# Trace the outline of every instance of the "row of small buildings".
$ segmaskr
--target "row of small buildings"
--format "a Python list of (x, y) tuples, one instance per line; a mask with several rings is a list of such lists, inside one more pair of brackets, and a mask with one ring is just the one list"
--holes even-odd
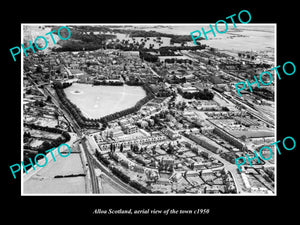
[(110, 151), (110, 147), (113, 142), (114, 147), (115, 145), (118, 149), (122, 144), (124, 148), (127, 148), (131, 146), (132, 145), (140, 145), (149, 144), (166, 141), (167, 139), (168, 138), (164, 135), (156, 134), (157, 135), (145, 136), (141, 137), (137, 137), (129, 139), (113, 141), (108, 141), (100, 142), (96, 140), (97, 143), (99, 147), (103, 153), (108, 152)]

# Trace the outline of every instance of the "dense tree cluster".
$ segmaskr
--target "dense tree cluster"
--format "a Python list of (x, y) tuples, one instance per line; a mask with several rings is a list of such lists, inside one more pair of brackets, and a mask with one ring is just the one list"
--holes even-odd
[(141, 184), (135, 180), (131, 180), (129, 183), (129, 185), (135, 188), (141, 192), (144, 193), (150, 193), (151, 191), (146, 187)]
[(110, 164), (110, 161), (101, 154), (96, 150), (95, 156), (96, 156), (99, 161), (103, 163), (107, 166), (111, 165)]
[(192, 60), (188, 59), (180, 59), (172, 58), (169, 58), (165, 59), (165, 62), (168, 63), (175, 63), (175, 62), (180, 64), (185, 63), (187, 63), (192, 64)]
[[(52, 148), (58, 147), (60, 145), (70, 140), (72, 138), (71, 137), (68, 132), (61, 130), (57, 128), (49, 127), (45, 127), (34, 124), (31, 124), (25, 123), (24, 126), (34, 129), (45, 131), (53, 133), (58, 133), (62, 136), (50, 141), (46, 140), (38, 147), (33, 150), (35, 151), (25, 152), (24, 153), (24, 161), (25, 165), (29, 164), (30, 163), (29, 158), (33, 159), (38, 153), (46, 154), (46, 151)], [(23, 142), (26, 142), (25, 139), (29, 139), (32, 135), (28, 132), (24, 132), (23, 136), (25, 137)], [(26, 149), (25, 145), (24, 144), (24, 149)]]
[(143, 83), (138, 77), (134, 76), (130, 76), (128, 80), (126, 80), (126, 84), (130, 86), (142, 86), (143, 84)]
[(178, 89), (178, 91), (182, 96), (183, 97), (187, 99), (191, 99), (193, 98), (203, 100), (212, 100), (214, 96), (214, 94), (207, 89), (202, 90), (204, 91), (199, 90), (198, 92), (183, 92), (179, 90), (181, 89)]
[(167, 52), (173, 51), (172, 52), (183, 50), (198, 50), (205, 49), (206, 47), (206, 45), (198, 45), (196, 46), (164, 46), (159, 48), (158, 50), (162, 56), (164, 54), (168, 54)]
[(63, 89), (71, 86), (73, 84), (71, 83), (66, 83), (65, 81), (62, 85), (62, 87)]
[[(57, 48), (53, 48), (53, 51), (82, 51), (89, 50), (87, 51), (96, 50), (101, 48), (112, 49), (119, 49), (125, 51), (137, 51), (145, 48), (145, 41), (149, 40), (149, 37), (156, 37), (157, 41), (161, 43), (161, 37), (165, 37), (170, 38), (170, 44), (181, 43), (181, 46), (167, 47), (162, 47), (161, 51), (161, 55), (168, 55), (164, 48), (173, 48), (173, 51), (180, 50), (186, 50), (201, 49), (205, 47), (205, 45), (201, 45), (199, 42), (197, 46), (184, 46), (184, 42), (185, 43), (193, 40), (190, 35), (180, 35), (161, 33), (156, 31), (152, 31), (124, 29), (112, 29), (108, 27), (82, 26), (76, 27), (69, 26), (71, 33), (70, 39), (66, 40), (59, 40), (58, 43), (61, 47)], [(117, 39), (111, 42), (107, 42), (107, 40), (116, 38), (116, 35), (112, 34), (107, 34), (107, 32), (111, 32), (124, 33), (129, 34), (130, 37), (144, 37), (145, 39), (141, 43), (137, 42), (133, 39), (133, 43), (129, 43), (128, 40), (123, 40), (121, 41)], [(67, 37), (69, 34), (66, 29), (61, 29), (60, 33), (63, 38)], [(57, 34), (58, 26), (52, 28), (52, 30), (55, 30), (54, 34)], [(150, 44), (149, 48), (153, 50), (154, 44)], [(95, 34), (95, 31), (102, 32), (106, 32), (99, 34)], [(149, 61), (156, 59), (150, 56)], [(198, 40), (205, 39), (202, 37)], [(146, 61), (148, 58), (146, 56)]]
[(146, 37), (144, 38), (151, 37), (171, 37), (174, 35), (162, 33), (156, 31), (150, 30), (151, 31), (139, 30), (131, 30), (129, 31), (130, 33), (130, 37)]
[(139, 57), (144, 60), (150, 62), (157, 62), (158, 60), (158, 56), (156, 55), (154, 55), (146, 51), (142, 50), (140, 50), (139, 53)]
[(113, 174), (120, 178), (120, 179), (126, 183), (129, 183), (130, 179), (130, 177), (126, 174), (121, 171), (121, 170), (114, 166), (111, 166), (110, 168)]
[(94, 33), (92, 32), (103, 32), (105, 33), (114, 31), (112, 29), (106, 26), (94, 25), (96, 26), (87, 25), (89, 26), (84, 25), (78, 26), (76, 24), (76, 30), (81, 31), (90, 32)]
[(124, 83), (120, 81), (116, 81), (102, 80), (94, 80), (93, 83), (93, 85), (103, 85), (118, 86), (122, 86), (123, 84)]
[[(85, 31), (80, 28), (76, 28), (69, 27), (70, 31), (71, 31), (71, 35), (70, 39), (66, 40), (60, 40), (59, 39), (58, 44), (63, 47), (58, 48), (54, 48), (53, 51), (59, 51), (57, 52), (64, 51), (87, 51), (96, 50), (104, 47), (107, 39), (111, 39), (116, 37), (115, 35), (109, 34), (101, 34), (95, 35), (93, 31), (88, 34), (85, 29)], [(61, 36), (65, 38), (66, 37), (68, 36), (68, 31), (64, 29), (63, 28), (60, 32)], [(57, 34), (58, 27), (53, 27), (52, 30), (55, 29), (55, 34)]]
[(144, 48), (145, 43), (144, 42), (140, 43), (136, 42), (137, 43), (128, 43), (128, 41), (122, 40), (122, 42), (118, 43), (120, 42), (114, 43), (116, 42), (107, 43), (105, 47), (108, 49), (119, 49), (123, 51), (137, 51)]
[(57, 52), (70, 51), (90, 51), (97, 50), (103, 47), (103, 46), (104, 45), (91, 42), (78, 41), (74, 40), (68, 40), (63, 43), (64, 44), (59, 43), (63, 46), (59, 48), (53, 48), (52, 50)]
[[(171, 43), (183, 43), (192, 41), (192, 39), (190, 35), (175, 35), (171, 37), (170, 42)], [(198, 40), (203, 40), (206, 38), (201, 37), (196, 40), (200, 41)]]
[[(28, 127), (32, 129), (36, 129), (38, 130), (45, 131), (53, 133), (57, 133), (62, 134), (65, 138), (69, 139), (67, 141), (70, 139), (70, 135), (67, 132), (57, 128), (45, 126), (42, 126), (30, 123), (31, 124), (27, 123), (24, 123), (24, 126)], [(31, 134), (28, 131), (29, 135)], [(24, 135), (26, 133), (25, 131)]]
[(254, 56), (249, 53), (245, 54), (247, 53), (240, 53), (239, 51), (238, 56), (241, 57), (250, 59), (250, 57), (253, 61), (255, 58), (255, 56)]
[(122, 171), (116, 167), (114, 166), (110, 166), (109, 168), (111, 169), (112, 173), (122, 180), (124, 182), (135, 188), (143, 193), (150, 193), (151, 191), (147, 188), (141, 184), (137, 181), (133, 180), (130, 179), (130, 176), (129, 176)]
[[(207, 46), (205, 45), (198, 45), (196, 46), (167, 46), (161, 47), (158, 49), (141, 49), (139, 50), (139, 54), (140, 58), (145, 60), (149, 62), (153, 62), (154, 63), (158, 61), (158, 57), (161, 56), (177, 56), (181, 54), (176, 53), (176, 51), (185, 50), (200, 50), (205, 48)], [(176, 59), (176, 62), (183, 63), (187, 63), (188, 61), (191, 65), (192, 61), (190, 60), (180, 59)], [(175, 61), (175, 59), (170, 59), (169, 63), (174, 63)], [(153, 52), (152, 54), (150, 53)]]
[(58, 81), (54, 81), (53, 83), (53, 87), (56, 88), (63, 89), (68, 87), (72, 85), (72, 83), (70, 83), (66, 82), (62, 83)]

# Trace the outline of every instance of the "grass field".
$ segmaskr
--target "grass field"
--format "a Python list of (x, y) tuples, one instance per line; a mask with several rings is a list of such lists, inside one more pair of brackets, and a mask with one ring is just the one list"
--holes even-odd
[(83, 114), (85, 116), (89, 118), (98, 118), (132, 107), (141, 99), (146, 96), (146, 94), (142, 87), (136, 86), (126, 86), (128, 85), (120, 86), (93, 86), (89, 84), (85, 84), (73, 83), (73, 85), (65, 89), (66, 96), (75, 104), (79, 107)]

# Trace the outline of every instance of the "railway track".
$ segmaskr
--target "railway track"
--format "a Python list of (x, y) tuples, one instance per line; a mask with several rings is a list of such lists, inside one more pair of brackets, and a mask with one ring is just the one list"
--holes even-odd
[(100, 192), (99, 186), (98, 179), (95, 173), (94, 166), (94, 162), (93, 158), (90, 154), (87, 148), (87, 146), (85, 142), (86, 141), (85, 138), (81, 142), (86, 156), (89, 167), (90, 177), (91, 177), (92, 191), (94, 193), (99, 194)]

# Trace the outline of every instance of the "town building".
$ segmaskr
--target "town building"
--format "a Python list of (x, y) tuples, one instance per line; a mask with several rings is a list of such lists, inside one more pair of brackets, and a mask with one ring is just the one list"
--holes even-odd
[(241, 150), (245, 150), (246, 147), (244, 143), (231, 135), (222, 129), (221, 129), (217, 127), (215, 127), (213, 131), (216, 134), (222, 138), (227, 141), (234, 146)]
[(166, 136), (162, 135), (152, 135), (154, 136), (143, 137), (139, 137), (134, 139), (118, 140), (117, 140), (113, 142), (106, 141), (108, 142), (98, 142), (98, 144), (99, 148), (103, 151), (109, 151), (111, 143), (113, 143), (118, 149), (123, 143), (123, 147), (126, 148), (131, 146), (132, 145), (139, 145), (155, 143), (164, 141), (166, 140)]
[(201, 146), (213, 152), (218, 154), (219, 153), (221, 152), (221, 149), (213, 142), (207, 138), (202, 135), (200, 137), (199, 133), (198, 135), (190, 134), (192, 133), (188, 134), (188, 137), (192, 140), (194, 141)]
[(180, 135), (176, 132), (173, 130), (169, 128), (165, 128), (167, 129), (163, 129), (162, 132), (163, 133), (169, 138), (172, 140), (176, 140), (176, 139), (180, 138)]

